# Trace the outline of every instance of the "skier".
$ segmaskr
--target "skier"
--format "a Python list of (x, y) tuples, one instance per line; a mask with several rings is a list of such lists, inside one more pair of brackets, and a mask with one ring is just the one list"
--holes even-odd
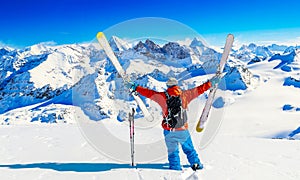
[(133, 92), (137, 92), (141, 95), (151, 99), (156, 102), (161, 106), (163, 118), (162, 123), (163, 132), (168, 153), (169, 168), (175, 170), (182, 170), (180, 163), (179, 152), (179, 143), (181, 146), (183, 151), (186, 155), (192, 169), (195, 171), (203, 168), (197, 153), (193, 146), (192, 140), (188, 129), (187, 116), (186, 111), (190, 102), (197, 97), (221, 81), (220, 77), (214, 76), (213, 78), (199, 86), (188, 90), (181, 90), (178, 85), (178, 81), (174, 78), (169, 78), (167, 82), (166, 81), (167, 89), (165, 92), (159, 92), (143, 87), (131, 82), (127, 82), (126, 86), (130, 88)]

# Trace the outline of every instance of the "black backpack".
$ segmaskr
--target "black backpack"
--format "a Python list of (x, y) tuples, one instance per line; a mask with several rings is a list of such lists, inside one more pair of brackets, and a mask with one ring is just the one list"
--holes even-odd
[(168, 116), (164, 119), (164, 123), (166, 123), (172, 128), (179, 128), (183, 126), (187, 121), (187, 117), (186, 110), (182, 108), (182, 101), (180, 97), (181, 96), (170, 96), (166, 91), (165, 93), (167, 100), (166, 100), (168, 111)]

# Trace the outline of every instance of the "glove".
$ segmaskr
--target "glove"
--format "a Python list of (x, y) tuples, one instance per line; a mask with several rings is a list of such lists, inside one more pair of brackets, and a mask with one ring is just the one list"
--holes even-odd
[(125, 86), (129, 89), (130, 89), (131, 92), (135, 92), (138, 85), (136, 83), (132, 82), (125, 82)]
[(215, 76), (210, 79), (210, 80), (212, 87), (215, 87), (221, 80), (222, 79), (218, 76)]

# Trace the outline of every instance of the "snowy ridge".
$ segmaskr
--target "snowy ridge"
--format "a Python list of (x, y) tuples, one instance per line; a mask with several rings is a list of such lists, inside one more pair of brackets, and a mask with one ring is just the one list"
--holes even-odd
[[(122, 80), (116, 76), (114, 68), (106, 58), (105, 54), (101, 51), (97, 45), (93, 44), (79, 44), (55, 46), (50, 46), (43, 44), (38, 44), (21, 50), (8, 48), (1, 48), (1, 72), (0, 97), (3, 102), (8, 102), (1, 104), (1, 112), (5, 117), (5, 113), (11, 110), (48, 101), (51, 102), (72, 105), (72, 93), (82, 78), (93, 77), (90, 82), (96, 87), (93, 92), (96, 98), (92, 101), (99, 102), (95, 104), (95, 112), (100, 109), (103, 116), (94, 115), (101, 118), (115, 117), (120, 109), (115, 111), (111, 109), (114, 105), (108, 105), (96, 97), (109, 100), (114, 98), (127, 100), (133, 100), (128, 95), (127, 90), (123, 87)], [(142, 85), (146, 85), (153, 89), (160, 90), (167, 88), (162, 84), (170, 77), (177, 77), (182, 81), (181, 84), (187, 84), (182, 88), (190, 88), (195, 85), (183, 83), (184, 80), (209, 74), (213, 74), (216, 70), (216, 65), (221, 54), (213, 49), (208, 47), (199, 38), (194, 38), (189, 45), (181, 45), (176, 42), (169, 42), (162, 46), (162, 47), (149, 39), (140, 42), (133, 46), (118, 37), (113, 36), (109, 42), (118, 56), (122, 65), (133, 80)], [(231, 90), (231, 91), (252, 89), (258, 87), (259, 76), (254, 75), (244, 64), (251, 64), (269, 59), (269, 61), (278, 60), (282, 61), (279, 65), (273, 68), (280, 68), (285, 71), (299, 70), (298, 55), (295, 48), (273, 45), (268, 47), (258, 46), (252, 43), (247, 46), (242, 46), (239, 50), (234, 52), (225, 68), (225, 86), (219, 88), (223, 90)], [(65, 97), (65, 93), (69, 94), (68, 101), (61, 100), (57, 101), (61, 95)], [(276, 50), (276, 52), (285, 50), (281, 54), (277, 53), (273, 53), (270, 49)], [(155, 79), (155, 84), (149, 80), (150, 77)], [(149, 105), (148, 101), (144, 99), (145, 103)], [(6, 124), (10, 120), (5, 119)], [(109, 89), (102, 89), (107, 86)], [(84, 89), (81, 93), (87, 92)], [(254, 61), (256, 57), (259, 61)], [(143, 66), (143, 69), (137, 68)]]
[(289, 72), (296, 70), (299, 70), (300, 66), (300, 57), (298, 56), (299, 52), (297, 49), (293, 48), (287, 48), (289, 49), (285, 50), (283, 54), (276, 54), (272, 56), (269, 60), (269, 61), (280, 60), (281, 62), (275, 67), (273, 68), (279, 68), (284, 71)]
[[(89, 112), (91, 119), (98, 120), (100, 119), (119, 116), (122, 106), (114, 110), (113, 99), (118, 99), (128, 101), (133, 101), (127, 91), (123, 86), (121, 79), (117, 77), (114, 67), (107, 61), (105, 55), (96, 44), (49, 46), (42, 44), (38, 44), (21, 50), (4, 48), (1, 49), (1, 65), (2, 69), (1, 74), (2, 80), (0, 86), (1, 92), (0, 96), (3, 102), (12, 102), (1, 104), (1, 112), (5, 117), (5, 113), (12, 109), (24, 107), (47, 101), (49, 103), (42, 103), (46, 106), (51, 103), (57, 103), (70, 105), (74, 104), (72, 101), (73, 93), (85, 94), (87, 92), (86, 88), (79, 88), (87, 85), (80, 85), (82, 82), (90, 84), (94, 87), (90, 93), (94, 96), (89, 103), (96, 110)], [(195, 83), (187, 84), (183, 82), (194, 77), (199, 77), (209, 74), (213, 75), (216, 70), (216, 65), (221, 54), (213, 49), (209, 48), (199, 39), (193, 39), (189, 46), (183, 44), (182, 46), (175, 42), (169, 42), (162, 46), (156, 44), (148, 38), (145, 42), (141, 41), (131, 48), (131, 45), (125, 41), (113, 36), (110, 40), (111, 45), (114, 49), (120, 60), (121, 64), (134, 81), (141, 85), (149, 86), (151, 88), (162, 91), (166, 88), (164, 82), (170, 77), (178, 77), (181, 81), (182, 87), (186, 89), (195, 86)], [(240, 90), (255, 89), (259, 84), (260, 76), (252, 73), (245, 64), (254, 64), (265, 60), (274, 61), (281, 60), (280, 64), (273, 68), (280, 68), (284, 71), (290, 72), (294, 70), (298, 70), (299, 64), (298, 52), (296, 48), (287, 47), (282, 53), (278, 53), (279, 50), (284, 50), (282, 46), (271, 45), (271, 49), (275, 49), (277, 53), (273, 53), (268, 47), (259, 46), (252, 43), (247, 46), (242, 46), (239, 50), (234, 52), (226, 65), (224, 73), (225, 85), (219, 87), (223, 90), (228, 90), (235, 91)], [(147, 99), (143, 99), (147, 105), (151, 108), (150, 103)], [(112, 103), (105, 103), (99, 99), (106, 99), (105, 102), (110, 101)], [(67, 101), (59, 96), (68, 97)], [(260, 61), (253, 61), (256, 57)], [(117, 117), (117, 119), (124, 119), (124, 117)], [(9, 120), (5, 119), (6, 125)], [(199, 83), (206, 81), (202, 79)], [(143, 66), (143, 69), (137, 68)], [(109, 89), (102, 89), (105, 87)]]
[(121, 39), (115, 36), (112, 36), (109, 42), (114, 52), (115, 51), (119, 51), (119, 52), (128, 50), (128, 48), (129, 50), (131, 46), (125, 41), (124, 41)]
[[(256, 44), (252, 43), (248, 45), (243, 45), (237, 52), (236, 50), (235, 57), (240, 60), (248, 62), (250, 64), (257, 62), (259, 62), (265, 60), (273, 55), (273, 54), (268, 47), (262, 46), (257, 46)], [(250, 58), (250, 62), (249, 60)]]

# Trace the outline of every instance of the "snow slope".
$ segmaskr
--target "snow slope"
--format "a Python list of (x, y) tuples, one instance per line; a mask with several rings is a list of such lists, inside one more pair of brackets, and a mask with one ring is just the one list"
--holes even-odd
[[(160, 123), (159, 107), (148, 99), (143, 99), (152, 113), (157, 117), (152, 124), (143, 122), (141, 112), (137, 110), (136, 121), (136, 156), (137, 168), (130, 167), (129, 129), (126, 117), (130, 107), (136, 107), (135, 103), (122, 86), (122, 82), (105, 56), (95, 44), (75, 45), (54, 46), (36, 45), (24, 50), (1, 49), (1, 86), (0, 143), (0, 174), (3, 179), (153, 179), (186, 179), (189, 173), (168, 170), (167, 160)], [(221, 104), (215, 105), (209, 121), (222, 117), (222, 123), (213, 141), (206, 147), (199, 147), (203, 134), (196, 133), (194, 127), (199, 116), (206, 98), (204, 94), (191, 103), (188, 113), (190, 120), (190, 129), (195, 146), (204, 165), (204, 169), (191, 176), (190, 179), (300, 179), (300, 157), (299, 153), (300, 147), (300, 110), (300, 88), (299, 53), (297, 48), (288, 47), (287, 51), (281, 46), (272, 45), (261, 49), (253, 43), (233, 52), (224, 72), (225, 86), (219, 91), (222, 95)], [(150, 41), (140, 44), (141, 52), (115, 37), (110, 42), (116, 41), (116, 53), (129, 74), (140, 84), (161, 91), (166, 88), (164, 83), (169, 76), (176, 76), (182, 79), (180, 83), (185, 90), (205, 82), (211, 75), (206, 67), (209, 58), (218, 58), (220, 53), (207, 47), (196, 38), (190, 46), (179, 46), (175, 43), (169, 43), (165, 48), (153, 45)], [(187, 160), (181, 151), (181, 161), (186, 171), (189, 169)], [(253, 61), (253, 57), (258, 57), (260, 61)]]

